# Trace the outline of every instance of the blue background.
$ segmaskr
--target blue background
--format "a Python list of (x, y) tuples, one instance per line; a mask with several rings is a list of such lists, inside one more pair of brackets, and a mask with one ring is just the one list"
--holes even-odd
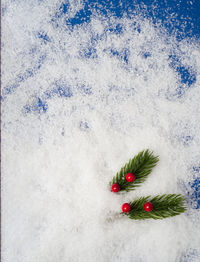
[[(171, 0), (166, 1), (138, 0), (139, 1), (133, 0), (134, 1), (128, 0), (123, 1), (117, 0), (110, 1), (102, 0), (92, 0), (90, 1), (84, 1), (84, 8), (77, 12), (75, 16), (70, 19), (66, 19), (66, 25), (74, 26), (89, 22), (92, 14), (94, 10), (102, 15), (109, 16), (110, 14), (119, 18), (123, 17), (123, 15), (129, 16), (135, 13), (139, 13), (146, 17), (151, 18), (155, 26), (160, 23), (167, 29), (170, 34), (176, 34), (177, 39), (182, 39), (185, 37), (194, 37), (199, 38), (200, 26), (200, 1), (196, 0), (189, 1), (187, 0)], [(68, 11), (69, 5), (68, 1), (64, 1), (61, 6), (59, 10), (56, 15), (58, 17), (65, 15)], [(47, 40), (49, 38), (44, 36)], [(116, 29), (120, 31), (120, 28)]]

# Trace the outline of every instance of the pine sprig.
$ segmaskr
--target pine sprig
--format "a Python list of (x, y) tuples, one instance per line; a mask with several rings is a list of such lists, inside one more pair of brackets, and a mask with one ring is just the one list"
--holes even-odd
[[(138, 220), (148, 219), (152, 218), (153, 219), (161, 219), (178, 215), (186, 211), (187, 210), (185, 204), (185, 199), (182, 195), (178, 194), (166, 194), (162, 195), (159, 195), (152, 198), (150, 196), (144, 197), (142, 197), (130, 203), (131, 207), (131, 211), (128, 213), (122, 213), (127, 216), (131, 219)], [(146, 202), (150, 202), (152, 203), (154, 207), (153, 211), (149, 212), (148, 212), (144, 210), (144, 206)]]
[[(154, 156), (152, 152), (147, 149), (147, 150), (142, 151), (132, 159), (123, 167), (121, 169), (112, 180), (111, 185), (116, 184), (116, 183), (120, 185), (120, 191), (128, 191), (126, 192), (133, 190), (146, 180), (147, 176), (151, 173), (152, 170), (156, 165), (159, 160), (159, 156)], [(133, 182), (127, 182), (126, 179), (126, 174), (128, 173), (134, 173), (136, 177), (135, 181)]]

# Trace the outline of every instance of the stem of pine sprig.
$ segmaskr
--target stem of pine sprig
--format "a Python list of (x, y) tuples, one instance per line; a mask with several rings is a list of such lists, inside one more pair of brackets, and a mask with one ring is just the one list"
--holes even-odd
[[(120, 191), (128, 191), (126, 192), (133, 190), (146, 180), (147, 176), (151, 173), (152, 170), (156, 165), (159, 160), (159, 156), (154, 156), (152, 152), (147, 149), (147, 150), (142, 151), (127, 163), (126, 163), (124, 167), (121, 168), (120, 172), (117, 173), (115, 177), (114, 176), (111, 183), (110, 181), (110, 185), (117, 184), (121, 185), (120, 186)], [(129, 173), (134, 173), (134, 174), (136, 178), (133, 182), (127, 182), (126, 179), (126, 174), (128, 174)]]
[[(153, 198), (149, 196), (145, 197), (142, 197), (130, 203), (131, 207), (131, 211), (128, 213), (122, 213), (127, 216), (131, 219), (140, 220), (153, 218), (151, 219), (161, 219), (178, 215), (185, 212), (187, 209), (185, 203), (185, 199), (182, 195), (178, 194), (167, 194), (169, 195), (163, 194), (165, 195), (160, 195), (153, 197)], [(145, 211), (145, 203), (149, 203), (150, 202), (153, 206), (153, 210), (150, 212)]]

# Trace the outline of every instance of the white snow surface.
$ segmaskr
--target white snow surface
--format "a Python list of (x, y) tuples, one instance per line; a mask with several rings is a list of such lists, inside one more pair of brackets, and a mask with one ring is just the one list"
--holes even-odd
[[(187, 197), (191, 189), (189, 183), (195, 179), (196, 174), (192, 167), (200, 165), (200, 123), (199, 119), (200, 109), (199, 103), (200, 91), (200, 51), (198, 41), (186, 39), (178, 42), (173, 35), (169, 35), (161, 26), (156, 28), (149, 20), (139, 16), (106, 19), (97, 14), (92, 17), (90, 22), (71, 28), (67, 27), (63, 18), (54, 20), (56, 10), (61, 2), (57, 1), (7, 1), (3, 2), (4, 12), (2, 18), (2, 179), (2, 262), (119, 262), (168, 262), (199, 261), (200, 225), (199, 212), (188, 199), (188, 212), (177, 217), (161, 220), (133, 221), (119, 214), (123, 203), (130, 201), (137, 197), (169, 193), (181, 193)], [(148, 147), (161, 157), (159, 163), (142, 186), (136, 190), (125, 194), (115, 194), (110, 191), (109, 182), (116, 173), (127, 161), (140, 151)], [(181, 82), (180, 74), (171, 66), (170, 55), (175, 55), (182, 65), (196, 75), (196, 81), (190, 86)], [(71, 17), (82, 7), (82, 3), (71, 1)], [(118, 24), (122, 25), (123, 30), (119, 34), (107, 29)], [(89, 48), (95, 48), (94, 56), (86, 57), (84, 52)], [(48, 41), (38, 37), (38, 32), (48, 34)], [(140, 26), (141, 31), (133, 30), (133, 25)], [(177, 91), (181, 85), (184, 92), (180, 95)], [(128, 49), (128, 63), (123, 57)], [(145, 52), (151, 53), (148, 57), (144, 57)], [(113, 54), (113, 50), (117, 50), (118, 55)]]

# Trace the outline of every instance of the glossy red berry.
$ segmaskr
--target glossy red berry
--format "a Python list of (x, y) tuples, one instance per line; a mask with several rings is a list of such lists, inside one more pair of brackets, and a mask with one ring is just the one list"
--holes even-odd
[(120, 185), (116, 183), (117, 184), (113, 184), (112, 187), (112, 191), (115, 192), (119, 192), (120, 190)]
[(146, 202), (144, 206), (144, 210), (148, 212), (151, 212), (154, 208), (153, 204), (150, 202)]
[(128, 173), (126, 176), (126, 180), (129, 182), (131, 182), (135, 181), (136, 177), (134, 173)]
[(131, 211), (131, 205), (128, 203), (124, 203), (122, 206), (122, 211), (125, 213), (127, 213)]

